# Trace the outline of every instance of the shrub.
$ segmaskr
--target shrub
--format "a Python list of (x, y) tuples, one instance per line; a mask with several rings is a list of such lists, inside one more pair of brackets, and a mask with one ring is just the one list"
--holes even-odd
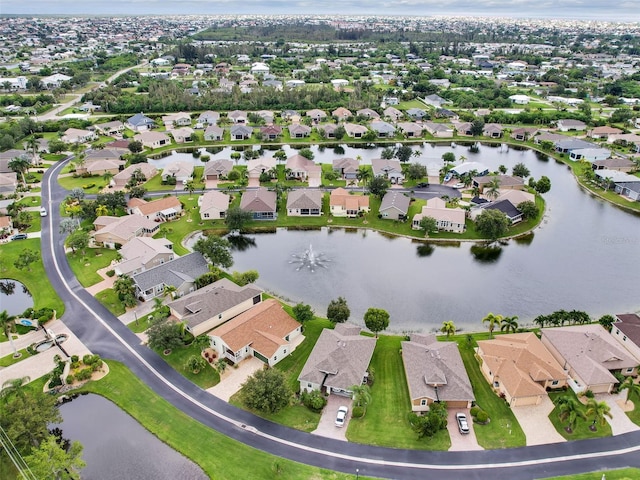
[(476, 419), (478, 422), (482, 424), (487, 422), (489, 419), (489, 415), (483, 410), (479, 410), (481, 411), (477, 412)]
[(208, 162), (210, 159), (211, 158), (210, 155), (201, 155), (200, 160), (204, 163)]
[(80, 362), (78, 361), (72, 361), (70, 366), (72, 370), (73, 369), (76, 369), (80, 367)]
[(89, 366), (94, 364), (99, 363), (101, 364), (102, 362), (99, 355), (92, 355), (88, 354), (84, 356), (82, 360), (85, 365)]
[(354, 406), (352, 410), (352, 418), (359, 418), (363, 417), (364, 413), (364, 407), (360, 406)]
[(106, 275), (109, 277), (113, 277), (115, 274), (115, 270), (111, 269), (106, 272)]
[(90, 184), (85, 184), (81, 187), (84, 189), (90, 189), (96, 186), (96, 184), (94, 183), (88, 183)]
[(79, 356), (77, 355), (72, 355), (71, 358), (71, 362), (75, 363), (79, 362)]
[(241, 178), (239, 177), (241, 176), (239, 171), (235, 170), (232, 170), (228, 173), (227, 178), (230, 181), (236, 181)]
[(68, 375), (66, 378), (66, 384), (72, 384), (74, 380), (74, 376), (72, 375)]
[(101, 359), (98, 359), (98, 361), (92, 364), (91, 367), (92, 372), (98, 371), (102, 366), (103, 363)]
[(476, 417), (479, 412), (481, 411), (480, 407), (476, 406), (471, 407), (470, 412), (471, 416)]
[(594, 394), (591, 390), (587, 390), (584, 394), (587, 398), (592, 399), (594, 398)]
[(302, 402), (306, 407), (315, 412), (319, 412), (323, 409), (327, 402), (325, 398), (319, 390), (314, 390), (308, 393), (305, 389), (301, 396)]
[(76, 380), (81, 381), (87, 380), (91, 378), (92, 373), (92, 369), (89, 367), (90, 368), (85, 368), (76, 373), (75, 376)]

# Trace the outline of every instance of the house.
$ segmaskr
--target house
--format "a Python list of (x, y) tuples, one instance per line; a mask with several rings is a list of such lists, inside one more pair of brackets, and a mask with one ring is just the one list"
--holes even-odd
[(159, 265), (174, 259), (176, 257), (173, 249), (173, 243), (165, 238), (156, 239), (148, 237), (135, 237), (123, 245), (119, 251), (121, 259), (114, 267), (115, 273), (119, 276), (126, 275), (131, 276)]
[(350, 123), (345, 123), (344, 126), (345, 132), (348, 137), (355, 138), (362, 138), (368, 132), (368, 128), (362, 125)]
[(547, 328), (541, 329), (541, 340), (554, 357), (569, 374), (568, 385), (577, 393), (590, 390), (594, 393), (611, 393), (615, 384), (619, 382), (613, 374), (618, 372), (626, 376), (633, 376), (637, 375), (638, 360), (614, 338), (600, 324), (590, 324), (567, 327)]
[(570, 138), (564, 137), (563, 139), (555, 142), (555, 148), (557, 152), (564, 153), (570, 153), (572, 150), (594, 148), (597, 148), (597, 145), (580, 139), (574, 138)]
[(425, 116), (426, 118), (427, 114), (423, 109), (417, 108), (411, 108), (407, 110), (406, 109), (406, 113), (411, 119), (416, 120), (422, 120)]
[(152, 165), (148, 163), (140, 163), (131, 165), (115, 175), (110, 181), (111, 185), (122, 188), (126, 186), (134, 173), (139, 170), (142, 175), (148, 180), (155, 176), (157, 172), (156, 168)]
[(612, 326), (611, 333), (612, 337), (618, 341), (622, 345), (637, 359), (640, 359), (640, 315), (633, 313), (635, 314), (615, 314), (615, 321)]
[(276, 158), (270, 157), (260, 157), (260, 158), (247, 161), (247, 173), (249, 179), (259, 179), (262, 174), (276, 168), (277, 162)]
[(352, 158), (343, 157), (341, 158), (337, 158), (333, 160), (333, 170), (339, 173), (342, 178), (346, 180), (356, 180), (359, 167), (359, 160)]
[(170, 310), (170, 314), (177, 322), (182, 322), (186, 325), (186, 329), (196, 337), (213, 329), (262, 302), (262, 290), (253, 285), (239, 286), (228, 279), (224, 278), (166, 304)]
[(177, 184), (185, 185), (192, 178), (194, 170), (194, 164), (190, 161), (178, 160), (180, 161), (175, 161), (169, 164), (163, 169), (161, 177), (163, 182), (166, 182), (170, 177), (175, 178)]
[[(12, 220), (10, 216), (0, 216), (0, 234), (8, 234), (12, 232), (13, 230), (13, 225)], [(1, 174), (0, 177), (1, 179)]]
[(312, 122), (318, 123), (323, 120), (327, 118), (327, 114), (323, 111), (318, 109), (313, 109), (306, 112), (306, 116), (311, 118)]
[(472, 403), (475, 399), (470, 381), (467, 374), (456, 342), (439, 342), (434, 334), (417, 334), (412, 333), (409, 341), (401, 341), (401, 354), (413, 412), (427, 412), (431, 403), (445, 401), (448, 408), (470, 408)]
[(247, 112), (245, 111), (235, 110), (228, 113), (226, 116), (236, 124), (243, 124), (247, 123)]
[(611, 155), (611, 151), (607, 149), (603, 148), (585, 148), (583, 149), (577, 149), (571, 150), (569, 154), (569, 158), (574, 161), (585, 161), (592, 162), (598, 160), (604, 160), (608, 159)]
[(539, 129), (532, 127), (524, 127), (522, 128), (517, 128), (512, 130), (511, 134), (511, 138), (517, 141), (526, 141), (531, 139), (535, 136)]
[[(498, 196), (492, 201), (497, 202), (504, 200), (509, 200), (511, 204), (517, 207), (521, 203), (526, 201), (535, 202), (535, 195), (526, 191), (522, 190), (502, 189), (498, 189)], [(485, 195), (482, 196), (488, 200), (489, 198)]]
[(159, 132), (144, 131), (134, 136), (134, 141), (138, 141), (142, 143), (145, 147), (152, 149), (158, 148), (167, 145), (171, 144), (171, 140), (165, 133)]
[(496, 179), (498, 181), (500, 189), (509, 189), (522, 190), (526, 187), (523, 178), (517, 176), (503, 175), (486, 175), (482, 176), (474, 176), (472, 179), (472, 185), (480, 190), (481, 194), (487, 186)]
[(454, 130), (452, 126), (448, 124), (439, 123), (431, 122), (424, 122), (424, 129), (430, 134), (434, 137), (439, 138), (451, 138), (454, 134)]
[(233, 168), (233, 162), (230, 160), (222, 159), (213, 161), (207, 162), (204, 168), (204, 180), (219, 180), (226, 177)]
[(180, 144), (181, 143), (191, 142), (195, 130), (190, 127), (183, 127), (175, 129), (169, 131), (173, 137), (175, 142)]
[(113, 121), (104, 123), (100, 124), (97, 124), (94, 126), (97, 132), (103, 135), (107, 135), (108, 136), (120, 134), (124, 131), (125, 127), (123, 122), (119, 121)]
[(96, 134), (92, 131), (73, 128), (70, 128), (65, 131), (63, 136), (61, 137), (61, 141), (74, 144), (85, 143), (96, 140), (97, 138)]
[(421, 137), (423, 133), (423, 127), (417, 123), (411, 122), (402, 122), (397, 124), (398, 129), (408, 138), (412, 138)]
[[(97, 156), (97, 158), (91, 160), (87, 157), (82, 165), (77, 165), (76, 172), (80, 174), (86, 173), (92, 175), (103, 175), (107, 173), (115, 175), (123, 168), (126, 162), (118, 158), (112, 159), (108, 159), (103, 156)], [(105, 152), (106, 150), (101, 151), (95, 151), (98, 152)]]
[(351, 388), (355, 385), (361, 385), (366, 382), (368, 375), (367, 371), (376, 343), (376, 339), (360, 335), (360, 327), (346, 323), (339, 323), (332, 329), (324, 329), (321, 333), (298, 378), (301, 392), (318, 390), (324, 393), (349, 397), (353, 394)]
[(403, 184), (405, 177), (403, 173), (400, 161), (396, 159), (372, 159), (371, 162), (373, 173), (373, 175), (377, 177), (381, 176), (388, 180), (393, 184)]
[(395, 191), (388, 191), (382, 199), (379, 211), (381, 218), (385, 219), (400, 220), (404, 220), (407, 214), (411, 199), (403, 193)]
[(450, 170), (452, 176), (459, 178), (474, 171), (476, 176), (483, 176), (489, 174), (489, 168), (483, 164), (479, 162), (464, 162), (461, 164), (456, 166)]
[(309, 187), (319, 187), (321, 183), (321, 166), (317, 165), (312, 161), (300, 155), (293, 155), (287, 159), (285, 170), (289, 171), (288, 178), (293, 178), (300, 181), (309, 183)]
[(501, 138), (503, 133), (503, 128), (500, 124), (490, 123), (484, 125), (483, 131), (483, 135), (492, 138)]
[(470, 216), (473, 221), (485, 210), (497, 210), (505, 214), (512, 224), (522, 221), (523, 215), (521, 211), (508, 199), (503, 199), (499, 200), (497, 199), (492, 202), (484, 203), (471, 211)]
[(363, 117), (369, 119), (380, 119), (380, 115), (375, 111), (369, 108), (365, 108), (356, 111), (356, 116)]
[(624, 133), (622, 130), (617, 128), (606, 126), (602, 126), (600, 127), (596, 127), (588, 132), (588, 136), (594, 139), (608, 139), (610, 135), (616, 135)]
[(567, 373), (558, 361), (533, 332), (501, 335), (491, 340), (477, 341), (478, 346), (476, 352), (480, 362), (480, 369), (496, 393), (505, 399), (509, 406), (539, 405), (547, 394), (547, 389), (556, 389), (561, 388), (567, 384)]
[(70, 76), (58, 73), (52, 75), (41, 78), (40, 80), (44, 88), (49, 89), (59, 88), (64, 82), (69, 82), (72, 78)]
[(342, 188), (337, 188), (332, 190), (330, 196), (330, 214), (337, 217), (356, 217), (363, 213), (369, 212), (369, 196), (353, 194)]
[(344, 121), (353, 116), (353, 113), (349, 110), (343, 107), (339, 107), (332, 112), (332, 116), (336, 118), (339, 121)]
[(558, 130), (562, 132), (577, 131), (583, 131), (587, 129), (587, 124), (579, 120), (569, 119), (562, 119), (557, 121), (557, 126)]
[(273, 111), (265, 110), (260, 110), (253, 113), (255, 114), (255, 115), (264, 120), (264, 122), (268, 125), (269, 125), (273, 124), (275, 115)]
[(437, 108), (435, 112), (435, 117), (438, 118), (446, 118), (452, 120), (457, 120), (459, 119), (458, 115), (454, 112), (450, 110), (443, 108)]
[(260, 128), (260, 132), (264, 140), (275, 140), (282, 135), (282, 127), (275, 125), (268, 125)]
[(630, 160), (625, 158), (619, 157), (614, 157), (601, 160), (596, 160), (592, 162), (592, 166), (593, 170), (600, 170), (605, 169), (618, 171), (626, 173), (632, 172), (635, 168), (635, 164)]
[(434, 107), (439, 108), (446, 104), (452, 103), (451, 102), (435, 94), (434, 94), (426, 96), (423, 100), (424, 102), (425, 103)]
[(297, 189), (299, 190), (293, 190), (288, 193), (286, 207), (288, 216), (318, 216), (322, 215), (322, 192), (318, 190)]
[(146, 116), (142, 113), (138, 113), (126, 120), (126, 124), (127, 128), (137, 132), (143, 132), (147, 130), (155, 127), (155, 122), (150, 118)]
[(200, 211), (200, 216), (202, 220), (211, 220), (224, 219), (231, 200), (229, 196), (219, 191), (211, 190), (198, 197), (198, 204)]
[(326, 138), (335, 138), (335, 134), (336, 130), (339, 126), (335, 124), (323, 124), (318, 127), (319, 132)]
[(289, 126), (288, 129), (291, 138), (303, 138), (309, 136), (311, 132), (311, 128), (305, 125), (294, 123)]
[(273, 366), (293, 352), (303, 337), (301, 333), (303, 327), (288, 314), (275, 299), (268, 299), (256, 305), (215, 329), (208, 334), (211, 340), (211, 347), (216, 350), (219, 356), (228, 360), (235, 365), (250, 356), (254, 356), (269, 366)]
[(391, 106), (384, 109), (383, 112), (384, 117), (389, 119), (394, 122), (396, 122), (404, 116), (404, 115), (401, 111), (394, 107), (391, 107)]
[(436, 220), (437, 230), (447, 231), (457, 233), (463, 233), (465, 230), (466, 213), (464, 209), (460, 208), (447, 208), (445, 201), (438, 197), (435, 197), (428, 200), (422, 208), (421, 212), (415, 215), (412, 220), (412, 229), (417, 230), (421, 228), (420, 223), (423, 217), (430, 217)]
[(9, 166), (9, 162), (14, 159), (19, 157), (28, 159), (33, 164), (33, 155), (25, 150), (10, 149), (0, 153), (0, 173), (12, 173), (13, 171)]
[(252, 74), (257, 75), (264, 75), (269, 73), (270, 69), (268, 65), (262, 62), (254, 62), (252, 65), (250, 70)]
[(18, 178), (17, 173), (13, 172), (9, 172), (5, 173), (0, 173), (0, 194), (7, 195), (11, 195), (15, 193), (18, 185)]
[(243, 124), (238, 124), (231, 126), (230, 131), (231, 140), (246, 140), (250, 138), (253, 132), (253, 128)]
[(512, 102), (513, 103), (519, 105), (525, 105), (529, 103), (530, 99), (530, 97), (526, 95), (519, 94), (515, 94), (508, 97)]
[(208, 110), (200, 114), (197, 120), (197, 124), (198, 123), (209, 126), (217, 124), (220, 118), (220, 113), (212, 111)]
[(615, 182), (615, 192), (622, 196), (626, 197), (634, 201), (640, 201), (640, 181), (633, 182)]
[(191, 117), (189, 113), (182, 112), (178, 112), (162, 116), (162, 120), (167, 130), (174, 129), (172, 128), (178, 127), (191, 126)]
[(370, 124), (370, 128), (377, 133), (378, 138), (387, 138), (395, 136), (395, 127), (389, 123), (384, 121), (372, 121)]
[(144, 217), (136, 215), (126, 215), (122, 217), (106, 216), (98, 216), (94, 222), (94, 231), (92, 234), (92, 239), (95, 244), (114, 249), (118, 246), (124, 245), (134, 238), (143, 236), (150, 237), (156, 234), (159, 228), (159, 224)]
[(275, 220), (277, 217), (277, 195), (275, 191), (270, 191), (263, 187), (258, 187), (260, 188), (245, 191), (242, 195), (240, 204), (240, 208), (244, 211), (252, 212), (254, 220)]
[(180, 201), (177, 197), (170, 195), (150, 202), (140, 198), (131, 198), (127, 204), (128, 214), (139, 215), (151, 220), (158, 222), (174, 220), (179, 217), (182, 211), (182, 205)]
[(204, 133), (204, 141), (219, 141), (223, 140), (224, 134), (224, 129), (216, 125), (212, 125), (207, 127)]
[(156, 297), (163, 295), (165, 287), (170, 286), (175, 288), (174, 296), (180, 297), (196, 290), (195, 280), (199, 277), (209, 272), (209, 265), (206, 259), (199, 252), (194, 252), (177, 258), (134, 275), (132, 277), (136, 291), (136, 297), (144, 301), (148, 301)]

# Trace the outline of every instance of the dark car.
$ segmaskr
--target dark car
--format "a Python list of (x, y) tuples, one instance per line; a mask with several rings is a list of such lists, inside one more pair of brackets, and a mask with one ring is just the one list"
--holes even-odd
[(429, 187), (429, 183), (425, 182), (421, 182), (416, 185), (417, 188), (427, 188)]
[(19, 240), (26, 239), (28, 238), (27, 234), (23, 233), (19, 233), (10, 237), (11, 240)]

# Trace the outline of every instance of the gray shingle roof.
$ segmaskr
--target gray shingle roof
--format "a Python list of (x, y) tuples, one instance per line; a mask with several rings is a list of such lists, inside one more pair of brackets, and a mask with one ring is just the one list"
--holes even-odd
[(132, 278), (141, 291), (145, 291), (161, 284), (179, 287), (186, 282), (193, 282), (195, 279), (209, 271), (209, 265), (205, 258), (198, 252), (193, 252), (135, 275)]
[(400, 192), (395, 192), (387, 192), (383, 198), (379, 209), (381, 213), (385, 210), (393, 208), (399, 211), (403, 214), (407, 214), (410, 203), (410, 198)]
[(287, 209), (322, 209), (322, 193), (318, 190), (312, 190), (300, 189), (298, 190), (294, 190), (289, 192), (287, 200)]

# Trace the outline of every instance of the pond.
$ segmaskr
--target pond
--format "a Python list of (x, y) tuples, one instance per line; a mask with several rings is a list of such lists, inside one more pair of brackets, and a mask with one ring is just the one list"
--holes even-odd
[(27, 309), (33, 306), (33, 299), (28, 289), (21, 282), (11, 279), (0, 279), (0, 312), (6, 310), (10, 316), (16, 316), (21, 314)]
[(204, 480), (208, 478), (200, 467), (168, 446), (144, 428), (135, 420), (107, 399), (97, 395), (83, 395), (59, 407), (64, 421), (59, 426), (62, 430), (64, 438), (82, 443), (84, 447), (83, 458), (87, 465), (81, 472), (83, 480), (172, 480), (178, 478), (185, 480)]
[[(446, 150), (483, 163), (494, 170), (502, 163), (510, 169), (518, 162), (525, 163), (535, 178), (545, 175), (551, 179), (552, 190), (543, 196), (547, 202), (547, 212), (540, 228), (536, 230), (532, 240), (523, 242), (512, 241), (496, 251), (480, 252), (468, 242), (455, 246), (434, 245), (426, 248), (404, 238), (392, 238), (367, 230), (349, 231), (325, 228), (320, 231), (288, 231), (280, 228), (276, 234), (251, 235), (256, 247), (234, 252), (234, 271), (257, 269), (260, 275), (258, 285), (294, 303), (301, 302), (309, 304), (323, 317), (329, 301), (341, 295), (345, 297), (351, 309), (351, 320), (361, 323), (365, 310), (372, 306), (386, 309), (391, 315), (390, 331), (429, 331), (439, 328), (443, 321), (453, 320), (457, 327), (467, 330), (483, 330), (481, 319), (489, 312), (511, 316), (518, 315), (520, 325), (529, 324), (538, 314), (547, 314), (559, 309), (586, 311), (594, 317), (640, 309), (637, 268), (640, 263), (640, 217), (625, 212), (582, 191), (565, 165), (537, 158), (535, 152), (482, 146), (476, 154), (461, 146), (455, 148), (426, 146), (419, 162), (437, 162)], [(310, 244), (330, 261), (328, 268), (296, 270), (298, 265), (290, 263), (294, 254), (303, 254)]]

